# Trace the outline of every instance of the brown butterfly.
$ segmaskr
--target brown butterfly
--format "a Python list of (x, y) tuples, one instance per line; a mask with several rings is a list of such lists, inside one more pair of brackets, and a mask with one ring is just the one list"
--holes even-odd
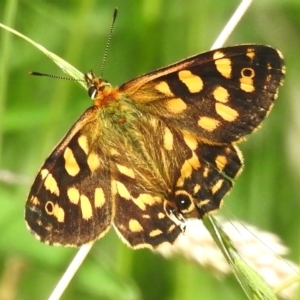
[(182, 231), (185, 220), (191, 218), (199, 218), (219, 208), (223, 198), (231, 189), (233, 180), (242, 170), (242, 156), (235, 144), (259, 127), (261, 123), (270, 111), (277, 96), (278, 87), (282, 84), (285, 71), (282, 54), (271, 47), (260, 45), (239, 45), (202, 53), (132, 80), (117, 88), (90, 72), (84, 76), (93, 105), (85, 111), (50, 155), (37, 175), (28, 197), (25, 215), (28, 227), (40, 241), (54, 245), (77, 246), (93, 241), (103, 236), (112, 224), (124, 242), (134, 248), (155, 248), (164, 243), (173, 243)]

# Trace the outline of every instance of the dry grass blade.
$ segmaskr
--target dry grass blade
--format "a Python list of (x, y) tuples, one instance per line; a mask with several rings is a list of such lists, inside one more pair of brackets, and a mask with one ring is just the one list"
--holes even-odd
[[(245, 262), (255, 270), (266, 282), (269, 286), (273, 289), (284, 282), (289, 280), (299, 272), (299, 268), (292, 262), (281, 258), (288, 253), (288, 249), (282, 243), (278, 237), (272, 233), (260, 230), (254, 226), (243, 223), (239, 221), (222, 222), (222, 227), (225, 233), (230, 237), (231, 241)], [(187, 259), (195, 262), (201, 266), (207, 269), (218, 277), (224, 276), (232, 272), (232, 271), (224, 256), (201, 221), (197, 220), (187, 222), (185, 234), (181, 235), (172, 247), (166, 245), (158, 250), (159, 253), (168, 258), (178, 255), (183, 256)], [(293, 299), (298, 285), (300, 285), (295, 283), (282, 291), (278, 294), (285, 299)]]

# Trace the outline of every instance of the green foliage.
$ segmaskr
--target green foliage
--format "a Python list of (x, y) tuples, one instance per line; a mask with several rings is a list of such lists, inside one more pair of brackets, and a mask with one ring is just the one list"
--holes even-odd
[[(0, 34), (0, 170), (7, 170), (23, 176), (16, 178), (20, 183), (6, 183), (0, 180), (0, 288), (6, 273), (11, 275), (7, 290), (12, 299), (45, 299), (50, 293), (75, 253), (74, 249), (54, 248), (39, 243), (27, 232), (23, 219), (23, 210), (30, 184), (43, 160), (76, 119), (91, 103), (85, 91), (76, 83), (41, 77), (31, 77), (26, 74), (32, 70), (52, 74), (64, 75), (52, 62), (39, 51), (23, 40), (1, 29)], [(92, 69), (99, 74), (114, 7), (120, 8), (103, 76), (114, 85), (119, 85), (132, 78), (183, 58), (209, 49), (237, 5), (237, 1), (179, 0), (108, 1), (84, 0), (53, 1), (5, 0), (0, 2), (0, 21), (23, 33), (84, 72)], [(236, 216), (260, 227), (279, 234), (291, 250), (291, 258), (299, 261), (300, 195), (299, 183), (299, 113), (300, 109), (298, 98), (300, 61), (299, 57), (300, 39), (300, 5), (297, 0), (283, 1), (262, 0), (254, 2), (226, 44), (255, 43), (269, 44), (281, 50), (287, 60), (287, 77), (285, 85), (279, 92), (279, 98), (272, 112), (261, 129), (241, 145), (245, 159), (245, 170), (237, 181), (233, 191), (225, 200), (225, 207)], [(244, 299), (243, 293), (233, 277), (220, 280), (194, 263), (189, 263), (178, 257), (168, 261), (147, 250), (132, 251), (122, 244), (113, 231), (95, 245), (94, 249), (77, 274), (62, 299), (146, 299), (192, 300), (197, 299)]]

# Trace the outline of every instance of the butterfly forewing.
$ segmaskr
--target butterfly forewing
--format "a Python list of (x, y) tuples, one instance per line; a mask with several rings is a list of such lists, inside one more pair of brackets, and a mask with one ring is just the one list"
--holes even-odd
[(97, 239), (109, 229), (113, 216), (113, 206), (111, 190), (111, 180), (110, 169), (106, 155), (103, 151), (99, 140), (93, 138), (92, 132), (99, 130), (99, 124), (94, 119), (94, 111), (92, 107), (81, 117), (51, 154), (42, 167), (31, 189), (26, 207), (25, 216), (28, 225), (35, 235), (44, 242), (51, 244), (62, 244), (72, 246), (78, 246)]
[[(200, 54), (170, 66), (158, 70), (127, 83), (119, 89), (128, 93), (136, 101), (142, 103), (141, 110), (154, 115), (169, 124), (193, 133), (203, 140), (215, 144), (222, 144), (237, 141), (258, 127), (272, 107), (274, 101), (277, 97), (278, 86), (282, 83), (284, 73), (283, 60), (280, 52), (268, 46), (254, 45), (241, 45), (216, 50)], [(133, 88), (138, 85), (138, 89)]]
[(277, 96), (277, 89), (282, 83), (285, 71), (281, 54), (271, 47), (258, 45), (241, 45), (216, 50), (200, 54), (129, 81), (119, 88), (113, 88), (105, 81), (90, 72), (85, 76), (94, 105), (83, 114), (48, 158), (36, 178), (30, 192), (26, 207), (26, 219), (29, 229), (42, 241), (50, 244), (76, 246), (90, 242), (104, 235), (112, 223), (124, 242), (134, 248), (155, 248), (164, 243), (173, 243), (184, 228), (186, 219), (199, 218), (219, 208), (223, 198), (232, 188), (232, 179), (237, 177), (242, 169), (242, 156), (234, 144), (259, 126), (270, 110)]

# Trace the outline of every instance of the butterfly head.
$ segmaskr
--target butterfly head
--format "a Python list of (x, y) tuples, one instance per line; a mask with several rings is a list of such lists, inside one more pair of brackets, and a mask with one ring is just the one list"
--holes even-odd
[(94, 104), (95, 105), (101, 107), (106, 105), (110, 102), (116, 100), (118, 95), (117, 90), (117, 89), (112, 87), (110, 83), (106, 80), (100, 77), (96, 77), (93, 71), (89, 71), (89, 72), (85, 74), (85, 80), (87, 84), (89, 97), (93, 100)]

